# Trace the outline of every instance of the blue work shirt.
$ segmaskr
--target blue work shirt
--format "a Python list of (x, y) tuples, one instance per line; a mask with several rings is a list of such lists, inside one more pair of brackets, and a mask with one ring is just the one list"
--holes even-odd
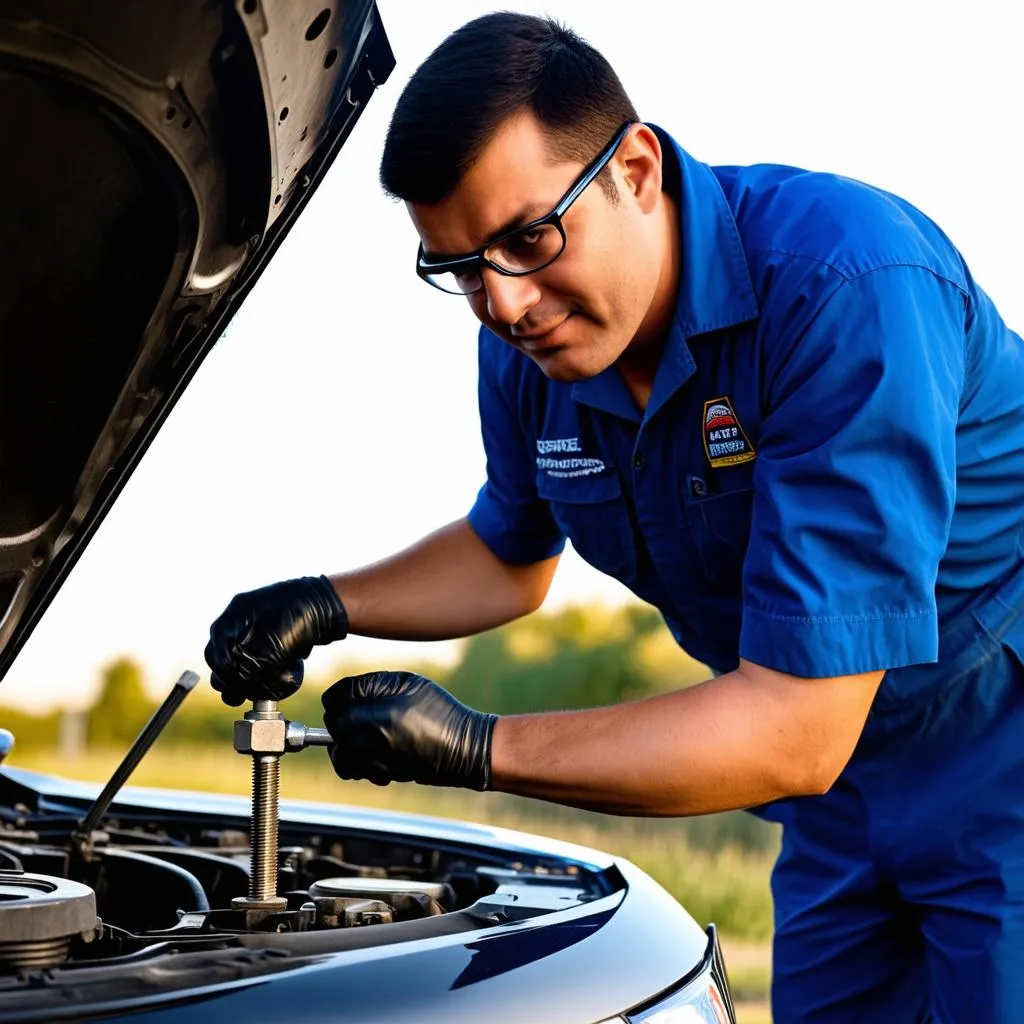
[(679, 207), (682, 259), (677, 304), (646, 410), (639, 410), (614, 366), (583, 382), (557, 383), (485, 328), (479, 335), (479, 394), (488, 477), (468, 518), (475, 532), (506, 563), (525, 564), (556, 555), (568, 537), (581, 557), (659, 609), (682, 648), (719, 672), (734, 669), (740, 658), (801, 677), (830, 677), (937, 661), (942, 624), (1024, 561), (1024, 343), (1004, 323), (950, 241), (932, 221), (899, 197), (844, 177), (781, 166), (711, 167), (692, 158), (659, 128), (665, 159), (665, 187)]

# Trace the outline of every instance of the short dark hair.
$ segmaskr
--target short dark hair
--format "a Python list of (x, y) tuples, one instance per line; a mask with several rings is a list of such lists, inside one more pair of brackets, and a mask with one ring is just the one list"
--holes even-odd
[[(588, 163), (626, 121), (640, 120), (616, 73), (605, 58), (573, 31), (551, 19), (506, 12), (485, 15), (464, 25), (442, 42), (416, 71), (401, 94), (389, 126), (380, 168), (381, 187), (392, 197), (416, 203), (435, 204), (451, 194), (501, 126), (511, 115), (528, 110), (549, 132), (553, 152), (561, 158)], [(614, 197), (615, 189), (609, 174), (602, 186)]]

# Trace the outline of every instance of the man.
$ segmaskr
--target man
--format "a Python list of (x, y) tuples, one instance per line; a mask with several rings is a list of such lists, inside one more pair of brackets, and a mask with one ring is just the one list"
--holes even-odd
[(1024, 343), (1009, 330), (940, 229), (903, 200), (845, 178), (775, 166), (711, 168), (694, 160), (663, 131), (642, 123), (608, 63), (571, 32), (543, 19), (497, 13), (464, 26), (438, 48), (407, 84), (391, 124), (381, 167), (384, 188), (405, 201), (421, 241), (417, 269), (426, 282), (465, 298), (479, 321), (479, 398), (488, 477), (470, 514), (390, 559), (350, 573), (293, 580), (237, 596), (213, 626), (206, 659), (227, 703), (294, 692), (310, 647), (354, 634), (418, 640), (465, 636), (522, 617), (542, 604), (566, 536), (585, 559), (660, 609), (680, 645), (715, 672), (707, 683), (637, 702), (585, 711), (498, 718), (463, 707), (427, 679), (394, 671), (341, 680), (323, 696), (339, 776), (499, 790), (620, 814), (687, 815), (749, 807), (785, 826), (775, 876), (774, 1016), (777, 1021), (1024, 1021), (1024, 442)]

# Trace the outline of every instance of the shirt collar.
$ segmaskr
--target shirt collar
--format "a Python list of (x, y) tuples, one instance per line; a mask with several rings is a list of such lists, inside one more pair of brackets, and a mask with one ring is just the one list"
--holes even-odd
[(675, 320), (685, 337), (730, 327), (757, 318), (759, 311), (738, 227), (720, 184), (711, 167), (694, 159), (663, 130), (652, 124), (665, 154), (666, 190), (675, 196), (680, 212), (682, 268)]
[[(756, 319), (759, 311), (739, 231), (718, 179), (709, 166), (694, 159), (665, 131), (651, 124), (663, 147), (664, 187), (676, 200), (680, 217), (681, 273), (676, 308), (645, 415), (650, 418), (693, 372), (695, 364), (686, 342), (691, 336), (725, 328)], [(642, 418), (614, 365), (593, 378), (572, 385), (573, 399), (636, 422)]]

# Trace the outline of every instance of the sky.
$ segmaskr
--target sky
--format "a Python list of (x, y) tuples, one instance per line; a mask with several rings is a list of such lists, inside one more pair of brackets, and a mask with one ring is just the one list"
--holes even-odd
[[(429, 289), (412, 272), (417, 240), (403, 206), (382, 196), (376, 169), (390, 115), (407, 77), (449, 32), (477, 15), (502, 8), (552, 15), (577, 30), (610, 59), (644, 119), (665, 127), (695, 158), (713, 164), (783, 163), (848, 175), (900, 194), (932, 216), (953, 240), (1010, 325), (1024, 330), (1024, 198), (1022, 194), (1019, 44), (1011, 5), (992, 0), (971, 3), (880, 2), (631, 0), (629, 4), (580, 0), (495, 4), (479, 0), (378, 0), (399, 66), (368, 106), (331, 170), (254, 290), (207, 359), (4, 681), (1, 702), (31, 708), (89, 703), (103, 665), (123, 653), (141, 662), (154, 695), (165, 692), (186, 666), (205, 674), (202, 654), (210, 624), (234, 593), (288, 577), (354, 568), (386, 556), (468, 511), (485, 473), (476, 406), (475, 323), (465, 301)], [(372, 660), (397, 668), (426, 655), (450, 661), (456, 644), (419, 645), (352, 638), (312, 656), (308, 671), (321, 674), (345, 659)], [(629, 594), (567, 552), (547, 604), (620, 602)]]

